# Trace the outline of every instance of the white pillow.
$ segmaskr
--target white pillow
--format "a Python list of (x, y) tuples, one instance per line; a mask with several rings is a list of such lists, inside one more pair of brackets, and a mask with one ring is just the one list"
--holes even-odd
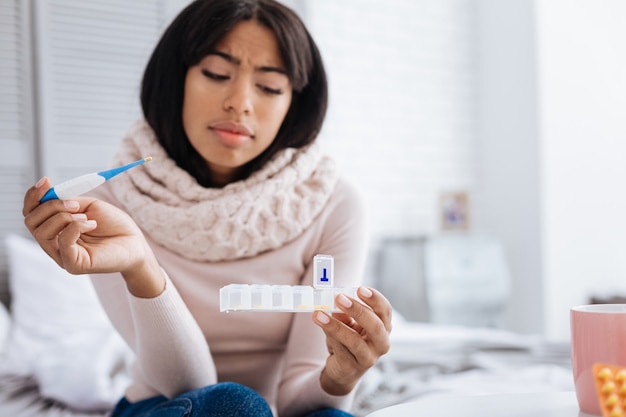
[(16, 235), (9, 235), (5, 240), (9, 262), (9, 287), (11, 295), (11, 308), (12, 324), (5, 358), (0, 372), (35, 376), (40, 385), (40, 391), (43, 396), (61, 401), (74, 408), (82, 410), (98, 410), (111, 408), (121, 397), (130, 380), (128, 370), (132, 355), (130, 350), (112, 326), (102, 308), (88, 276), (74, 276), (60, 268), (33, 240)]

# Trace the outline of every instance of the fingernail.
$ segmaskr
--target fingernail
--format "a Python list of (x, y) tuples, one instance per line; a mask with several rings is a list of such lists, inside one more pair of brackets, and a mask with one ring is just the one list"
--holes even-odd
[(68, 201), (64, 201), (64, 206), (69, 210), (79, 209), (79, 204), (77, 201), (67, 200)]
[(369, 288), (365, 287), (361, 287), (359, 291), (359, 294), (366, 298), (368, 298), (372, 297), (373, 293)]
[(344, 294), (340, 294), (337, 298), (337, 302), (342, 306), (345, 308), (350, 308), (352, 305), (352, 301), (345, 296)]
[(83, 213), (75, 213), (77, 214), (72, 214), (72, 218), (74, 218), (76, 220), (87, 220), (87, 216)]
[(46, 177), (41, 177), (43, 178), (39, 179), (35, 185), (35, 188), (40, 188), (45, 183)]
[(330, 323), (330, 319), (325, 313), (319, 312), (317, 314), (317, 320), (322, 323), (325, 324), (326, 324)]

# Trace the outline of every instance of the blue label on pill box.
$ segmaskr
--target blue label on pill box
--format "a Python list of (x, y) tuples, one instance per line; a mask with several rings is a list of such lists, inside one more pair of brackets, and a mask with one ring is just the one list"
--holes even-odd
[(334, 273), (333, 268), (334, 264), (332, 255), (315, 255), (314, 260), (314, 287), (317, 288), (332, 287), (334, 286), (333, 273)]

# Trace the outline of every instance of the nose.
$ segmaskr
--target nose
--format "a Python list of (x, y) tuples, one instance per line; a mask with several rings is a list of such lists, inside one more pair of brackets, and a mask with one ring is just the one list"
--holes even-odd
[(231, 84), (231, 88), (229, 89), (224, 101), (224, 109), (229, 112), (233, 111), (238, 114), (250, 114), (252, 110), (252, 89), (250, 83), (243, 79), (237, 79)]

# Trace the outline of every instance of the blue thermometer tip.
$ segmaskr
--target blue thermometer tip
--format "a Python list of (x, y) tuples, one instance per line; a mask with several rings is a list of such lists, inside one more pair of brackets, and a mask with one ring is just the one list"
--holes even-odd
[(117, 175), (127, 170), (136, 166), (152, 160), (152, 157), (147, 157), (125, 165), (104, 171), (98, 172), (98, 174), (108, 180)]

